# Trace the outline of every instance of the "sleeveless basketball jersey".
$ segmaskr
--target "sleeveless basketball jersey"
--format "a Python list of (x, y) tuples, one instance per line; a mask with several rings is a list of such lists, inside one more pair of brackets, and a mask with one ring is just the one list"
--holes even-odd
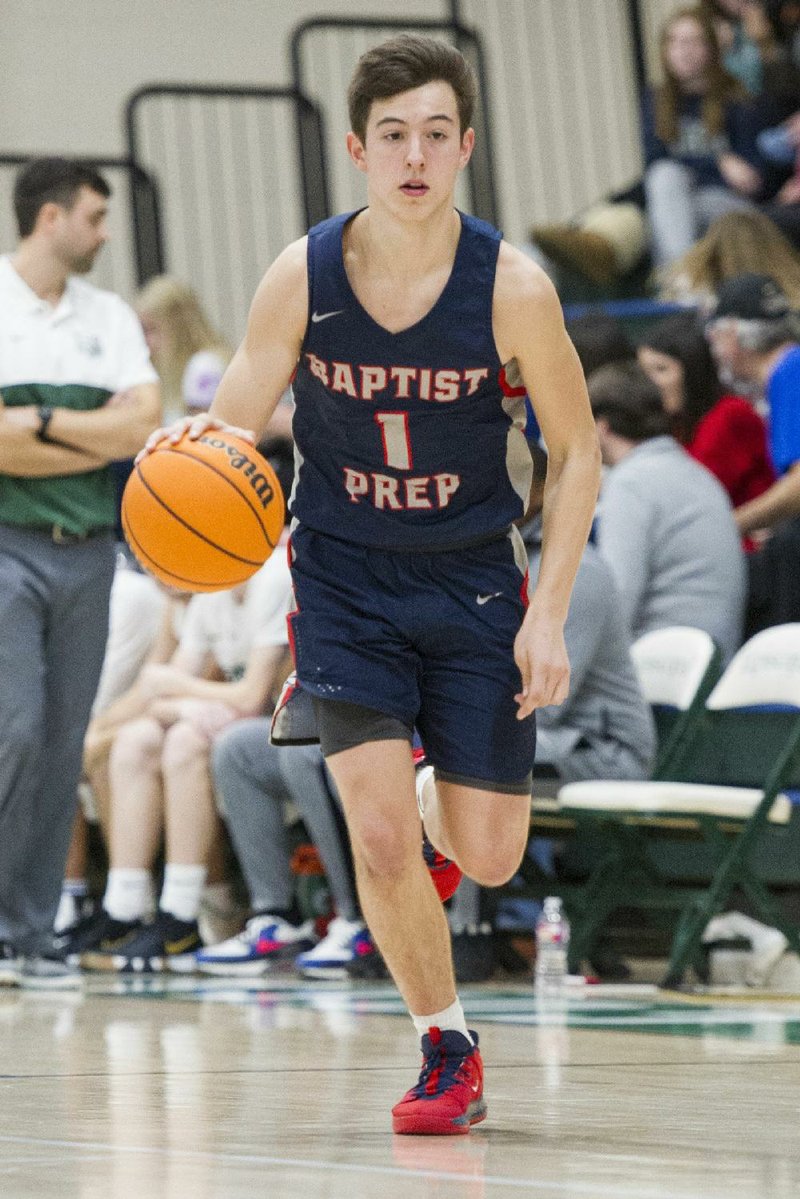
[(461, 213), (461, 233), (450, 278), (435, 304), (419, 322), (399, 333), (389, 333), (366, 312), (352, 290), (344, 266), (342, 234), (353, 213), (337, 216), (314, 227), (308, 237), (309, 321), (293, 385), (296, 407), (293, 425), (297, 467), (290, 508), (297, 522), (323, 533), (362, 545), (400, 550), (448, 548), (471, 544), (501, 532), (523, 514), (530, 488), (531, 462), (525, 435), (525, 388), (510, 385), (494, 344), (491, 307), (501, 234), (482, 221)]

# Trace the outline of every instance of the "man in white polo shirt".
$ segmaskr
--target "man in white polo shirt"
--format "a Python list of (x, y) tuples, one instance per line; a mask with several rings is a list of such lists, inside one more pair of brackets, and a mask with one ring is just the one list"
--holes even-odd
[(0, 982), (56, 987), (78, 981), (52, 951), (52, 929), (75, 808), (83, 739), (103, 659), (114, 558), (115, 493), (109, 462), (133, 456), (159, 419), (158, 384), (136, 316), (122, 300), (75, 277), (87, 273), (107, 238), (108, 183), (92, 168), (64, 159), (38, 159), (24, 167), (15, 182), (14, 203), (20, 237), (16, 253), (0, 258), (0, 707)]

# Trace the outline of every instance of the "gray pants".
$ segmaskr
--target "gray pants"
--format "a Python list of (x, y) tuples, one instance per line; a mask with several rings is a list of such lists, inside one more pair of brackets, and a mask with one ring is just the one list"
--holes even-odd
[(269, 720), (263, 717), (239, 720), (221, 732), (214, 742), (212, 759), (214, 779), (221, 812), (227, 824), (248, 888), (252, 909), (263, 912), (291, 907), (295, 884), (290, 868), (290, 855), (284, 820), (284, 802), (289, 799), (295, 804), (321, 857), (338, 914), (348, 921), (358, 919), (358, 908), (345, 828), (332, 779), (328, 775), (318, 745), (276, 747), (269, 743)]
[(35, 953), (52, 945), (52, 932), (76, 807), (84, 738), (104, 656), (107, 634), (109, 597), (114, 567), (114, 546), (111, 532), (76, 544), (57, 544), (46, 534), (0, 525), (0, 828), (0, 940), (8, 940), (24, 953)]
[(754, 209), (755, 204), (723, 186), (698, 186), (693, 171), (682, 164), (665, 159), (653, 163), (647, 170), (644, 181), (648, 217), (651, 231), (653, 259), (657, 267), (665, 266), (682, 256), (708, 228), (715, 219), (732, 211)]

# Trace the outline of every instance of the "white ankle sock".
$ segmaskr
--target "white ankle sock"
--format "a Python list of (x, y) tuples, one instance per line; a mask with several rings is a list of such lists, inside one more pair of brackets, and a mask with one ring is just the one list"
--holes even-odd
[(122, 921), (131, 921), (140, 919), (147, 913), (152, 901), (152, 881), (149, 870), (142, 868), (111, 868), (108, 873), (107, 883), (103, 903), (104, 908), (112, 918)]
[(182, 921), (193, 921), (197, 919), (207, 871), (204, 865), (169, 864), (165, 866), (164, 878), (159, 907)]
[(423, 790), (428, 780), (434, 776), (434, 766), (427, 764), (417, 770), (415, 780), (417, 803), (421, 817), (424, 817), (424, 813)]
[(417, 1016), (412, 1013), (411, 1018), (420, 1037), (427, 1033), (431, 1027), (438, 1027), (441, 1031), (450, 1030), (458, 1031), (472, 1043), (472, 1039), (467, 1028), (462, 1006), (458, 998), (450, 1006), (442, 1011), (423, 1016)]

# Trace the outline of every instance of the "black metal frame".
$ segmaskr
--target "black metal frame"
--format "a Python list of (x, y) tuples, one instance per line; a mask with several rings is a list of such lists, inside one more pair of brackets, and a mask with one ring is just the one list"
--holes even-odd
[[(108, 157), (60, 155), (76, 162), (99, 169), (122, 169), (128, 173), (133, 231), (133, 238), (137, 281), (139, 285), (155, 274), (162, 273), (165, 268), (160, 195), (155, 177), (131, 157)], [(0, 166), (23, 166), (31, 160), (48, 156), (40, 152), (33, 154), (0, 154)]]
[(642, 94), (647, 84), (647, 74), (643, 24), (640, 0), (628, 0), (628, 8), (633, 40), (634, 57), (636, 76), (639, 93)]
[[(137, 122), (138, 107), (145, 99), (157, 96), (179, 96), (197, 98), (288, 100), (294, 104), (297, 126), (298, 151), (305, 216), (308, 228), (330, 215), (324, 144), (324, 123), (320, 107), (295, 87), (272, 87), (184, 84), (152, 84), (138, 89), (128, 99), (125, 110), (125, 130), (130, 160), (138, 166), (140, 149)], [(135, 236), (138, 242), (139, 231), (135, 226)], [(138, 212), (134, 207), (134, 223)]]
[[(474, 213), (496, 226), (501, 224), (497, 192), (494, 179), (494, 160), (484, 50), (478, 33), (456, 20), (443, 20), (422, 18), (338, 17), (315, 17), (296, 25), (291, 37), (290, 50), (293, 85), (299, 94), (305, 93), (301, 53), (301, 41), (310, 32), (323, 28), (349, 30), (407, 30), (412, 29), (422, 32), (443, 32), (453, 34), (458, 47), (472, 62), (478, 78), (479, 95), (473, 122), (477, 132), (476, 145), (468, 170), (471, 200)], [(299, 128), (298, 136), (302, 145)]]

